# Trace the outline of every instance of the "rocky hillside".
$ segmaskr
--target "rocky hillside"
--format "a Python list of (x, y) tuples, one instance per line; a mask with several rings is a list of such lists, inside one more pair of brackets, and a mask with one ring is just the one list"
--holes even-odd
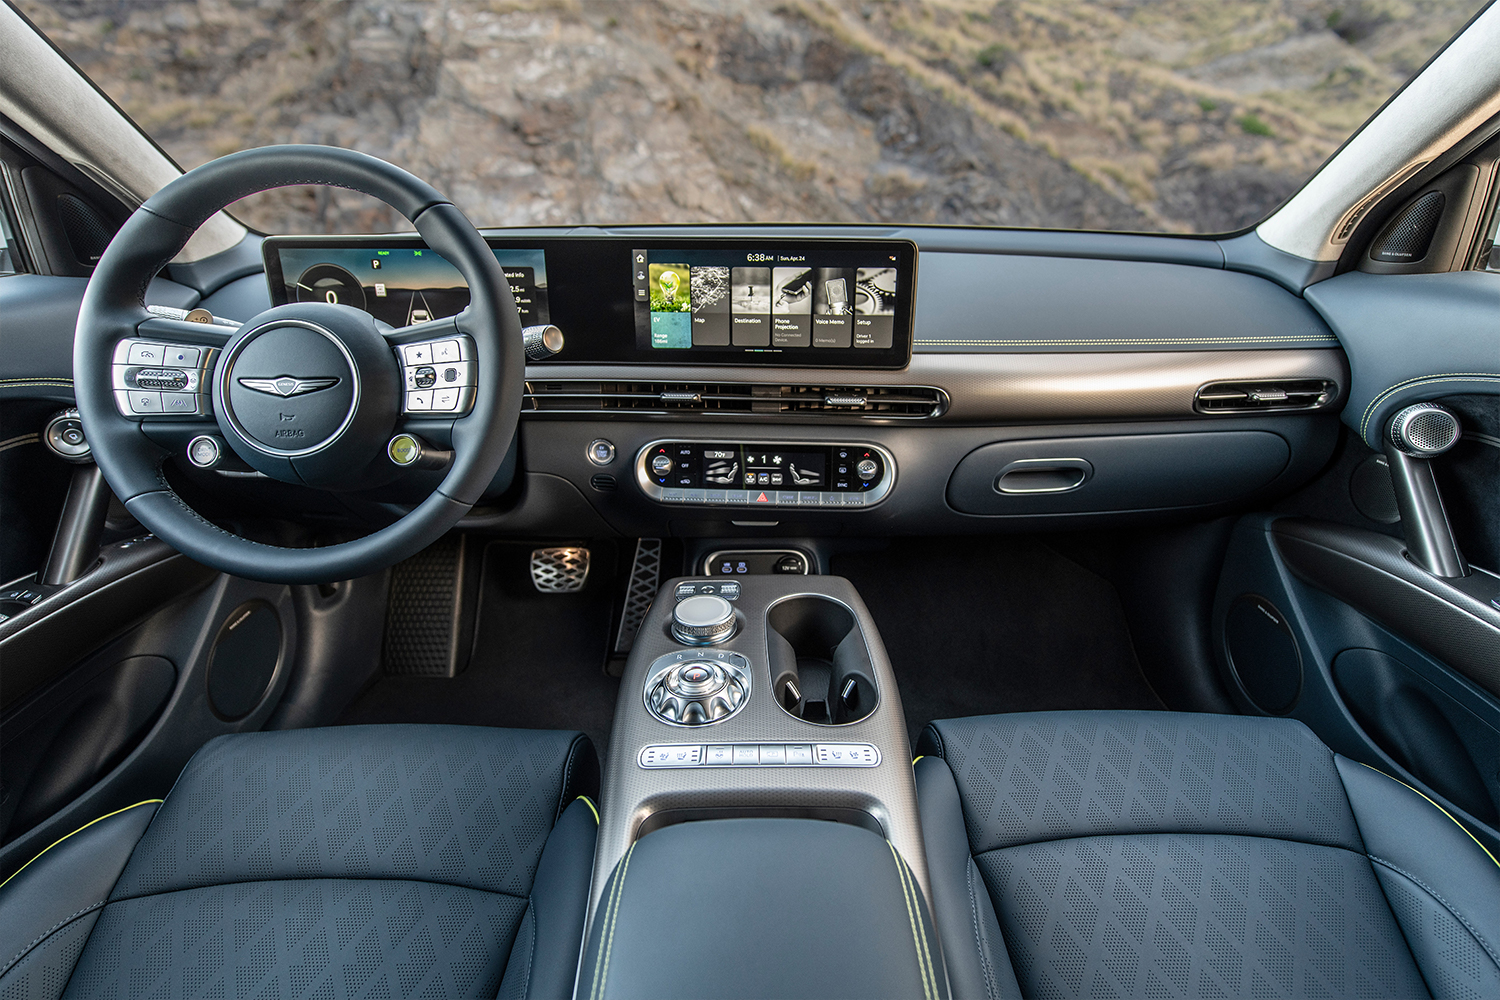
[[(919, 2), (667, 0), (592, 2), (417, 0), (18, 0), (27, 14), (186, 167), (247, 146), (293, 140), (356, 147), (400, 163), (449, 193), (476, 221), (493, 225), (797, 220), (1001, 225), (1221, 232), (1254, 222), (1295, 190), (1328, 154), (1482, 5), (1482, 0), (930, 0)], [(344, 192), (297, 190), (260, 196), (239, 206), (242, 219), (270, 232), (406, 228), (381, 207)]]

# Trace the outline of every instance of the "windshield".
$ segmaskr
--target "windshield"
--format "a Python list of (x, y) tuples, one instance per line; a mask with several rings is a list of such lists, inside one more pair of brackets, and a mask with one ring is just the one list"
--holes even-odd
[[(360, 149), (396, 162), (434, 184), (483, 226), (778, 222), (986, 225), (1192, 233), (1228, 232), (1254, 224), (1290, 196), (1349, 135), (1483, 5), (1482, 0), (1078, 0), (739, 3), (702, 0), (578, 3), (425, 2), (139, 3), (18, 0), (19, 7), (185, 168), (248, 146), (315, 141)], [(362, 196), (322, 189), (294, 189), (258, 196), (235, 208), (242, 221), (265, 232), (351, 232), (407, 228), (395, 214)]]

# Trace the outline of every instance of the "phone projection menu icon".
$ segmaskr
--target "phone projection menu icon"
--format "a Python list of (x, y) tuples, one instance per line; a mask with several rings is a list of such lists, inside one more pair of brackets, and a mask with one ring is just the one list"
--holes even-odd
[(772, 308), (771, 343), (773, 347), (811, 347), (811, 315), (813, 279), (812, 269), (804, 266), (772, 268)]

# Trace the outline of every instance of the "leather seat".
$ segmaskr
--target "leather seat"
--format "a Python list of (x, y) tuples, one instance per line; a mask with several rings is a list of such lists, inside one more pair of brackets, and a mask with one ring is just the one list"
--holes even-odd
[(1377, 771), (1331, 752), (1302, 724), (1291, 720), (1142, 712), (1061, 712), (935, 721), (918, 742), (917, 785), (937, 923), (954, 997), (1247, 996), (1500, 997), (1500, 866), (1467, 830), (1418, 792)]
[(596, 794), (599, 762), (583, 734), (454, 726), (352, 726), (237, 735), (215, 739), (194, 755), (165, 801), (141, 803), (96, 821), (52, 846), (0, 888), (0, 995), (6, 998), (77, 996), (316, 996), (570, 997), (580, 948), (597, 828), (596, 808), (581, 795)]

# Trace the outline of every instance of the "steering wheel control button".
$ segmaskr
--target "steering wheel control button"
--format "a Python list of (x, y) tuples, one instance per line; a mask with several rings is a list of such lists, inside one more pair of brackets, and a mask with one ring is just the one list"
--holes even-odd
[(396, 357), (403, 366), (405, 397), (403, 409), (406, 413), (437, 412), (456, 415), (466, 414), (472, 409), (477, 378), (472, 344), (466, 337), (400, 346), (395, 351)]
[(605, 439), (595, 439), (589, 443), (586, 453), (589, 461), (594, 464), (602, 467), (611, 464), (616, 456), (616, 449), (613, 443)]
[(191, 347), (172, 345), (164, 345), (164, 359), (166, 364), (184, 368), (197, 368), (200, 354), (199, 349)]
[(653, 662), (648, 670), (643, 695), (646, 707), (657, 719), (670, 725), (687, 726), (710, 725), (733, 716), (747, 703), (751, 687), (749, 661), (740, 654), (719, 651), (699, 652), (669, 653)]
[(210, 469), (218, 465), (223, 456), (223, 447), (218, 439), (210, 435), (199, 435), (189, 442), (186, 453), (190, 463), (199, 469)]
[(189, 392), (162, 392), (161, 396), (162, 400), (162, 412), (168, 414), (193, 415), (199, 412), (196, 395)]
[(117, 390), (116, 395), (123, 411), (130, 414), (160, 414), (162, 410), (162, 398), (160, 392), (132, 390)]
[(449, 450), (434, 449), (412, 434), (402, 433), (392, 437), (386, 446), (386, 454), (392, 463), (403, 468), (428, 469), (440, 469), (445, 467), (452, 461), (453, 453)]
[(671, 627), (674, 638), (687, 645), (713, 645), (727, 640), (733, 635), (736, 622), (734, 609), (730, 603), (717, 595), (699, 594), (679, 601), (674, 608)]
[(141, 366), (159, 366), (166, 363), (166, 347), (160, 344), (140, 342), (133, 342), (129, 344), (126, 364)]
[(645, 769), (700, 767), (765, 768), (790, 767), (878, 767), (882, 759), (878, 748), (868, 743), (838, 743), (834, 744), (722, 744), (716, 745), (678, 744), (651, 745), (642, 749), (638, 756), (639, 766)]

